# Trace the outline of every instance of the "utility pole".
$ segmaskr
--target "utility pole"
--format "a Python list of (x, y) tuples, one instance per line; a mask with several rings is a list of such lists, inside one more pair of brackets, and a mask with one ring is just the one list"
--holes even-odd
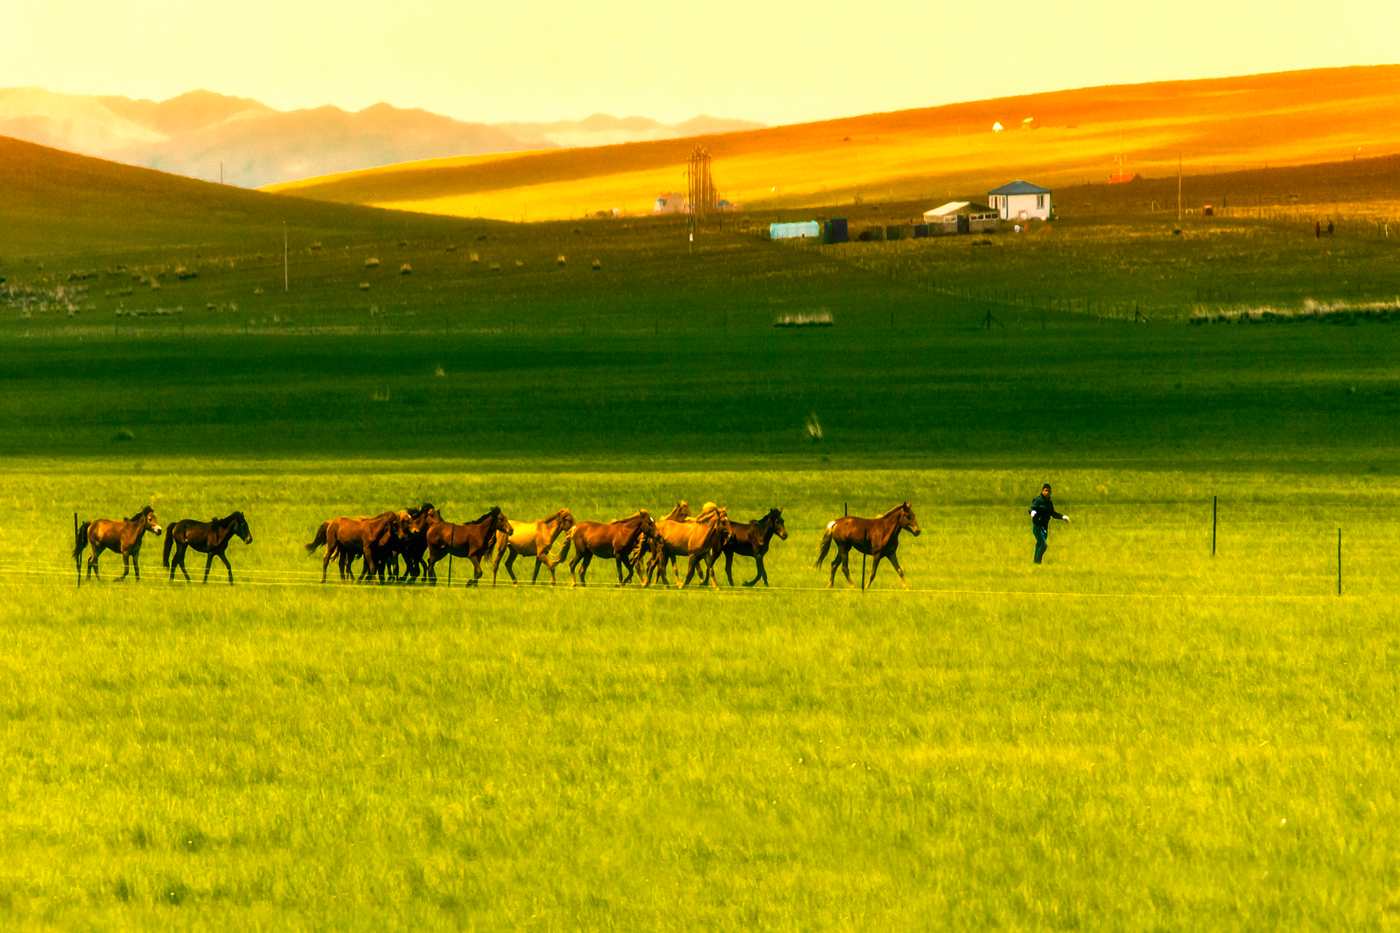
[(1177, 220), (1180, 225), (1183, 215), (1182, 180), (1182, 157), (1179, 151), (1178, 160), (1178, 215)]
[(289, 261), (288, 234), (286, 221), (284, 219), (284, 293), (289, 292)]

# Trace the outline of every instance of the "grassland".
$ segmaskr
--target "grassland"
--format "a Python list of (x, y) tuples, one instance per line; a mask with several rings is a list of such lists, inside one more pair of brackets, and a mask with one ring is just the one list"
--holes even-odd
[[(1056, 187), (1102, 180), (1125, 158), (1129, 169), (1145, 175), (1176, 174), (1178, 159), (1191, 174), (1294, 165), (1389, 154), (1400, 150), (1400, 124), (1392, 104), (1400, 87), (1400, 67), (1382, 66), (1075, 90), (825, 121), (702, 138), (715, 158), (714, 177), (722, 195), (750, 208), (809, 207), (863, 201), (923, 200), (984, 192), (1013, 178), (1030, 178)], [(274, 186), (268, 189), (326, 200), (513, 221), (578, 217), (613, 208), (645, 213), (658, 193), (685, 190), (685, 160), (697, 140), (687, 139), (596, 148), (413, 163)], [(990, 131), (999, 120), (1009, 131)], [(1034, 129), (1019, 129), (1027, 117)]]
[[(1358, 222), (1319, 242), (1300, 219), (1190, 217), (1176, 236), (1149, 186), (1068, 191), (1068, 219), (1027, 234), (818, 247), (762, 242), (763, 214), (702, 234), (692, 254), (674, 222), (482, 224), (235, 193), (256, 223), (200, 224), (166, 182), (145, 227), (120, 240), (122, 212), (141, 202), (124, 169), (65, 192), (94, 206), (82, 236), (37, 204), (33, 225), (0, 228), (0, 727), (7, 766), (0, 835), (0, 926), (125, 927), (616, 927), (1357, 926), (1393, 923), (1396, 904), (1395, 616), (1400, 590), (1389, 567), (1400, 514), (1400, 346), (1390, 324), (1189, 327), (1192, 309), (1391, 299), (1400, 289), (1395, 240)], [(569, 506), (581, 517), (605, 518), (682, 499), (724, 501), (742, 519), (782, 506), (791, 533), (768, 561), (774, 589), (463, 588), (460, 561), (451, 588), (324, 586), (302, 547), (320, 519), (430, 500), (459, 520), (498, 504), (518, 518)], [(255, 543), (230, 550), (238, 586), (169, 584), (148, 539), (143, 582), (74, 587), (71, 519), (130, 513), (149, 501), (168, 521), (245, 510)], [(823, 524), (843, 509), (868, 514), (909, 498), (925, 531), (900, 547), (913, 590), (883, 575), (868, 592), (828, 591), (812, 563)], [(1047, 477), (1074, 524), (1054, 530), (1047, 564), (1033, 568), (1024, 504)], [(1336, 166), (1288, 179), (1301, 204), (1357, 182)], [(826, 309), (831, 329), (779, 331), (775, 315)], [(915, 203), (885, 203), (852, 217), (857, 226), (906, 219)], [(293, 288), (280, 292), (280, 235), (287, 214)], [(1218, 554), (1211, 558), (1211, 497), (1220, 497)], [(1337, 596), (1337, 529), (1344, 529), (1344, 596)]]

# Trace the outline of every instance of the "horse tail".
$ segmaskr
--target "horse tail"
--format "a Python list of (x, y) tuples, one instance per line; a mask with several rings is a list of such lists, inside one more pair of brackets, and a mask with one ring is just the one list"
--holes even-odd
[(832, 530), (835, 523), (833, 522), (828, 524), (823, 536), (819, 553), (814, 564), (814, 567), (820, 568), (828, 553), (832, 542)]
[(171, 525), (167, 530), (164, 541), (162, 558), (164, 567), (169, 568), (171, 553), (174, 543), (176, 527)]
[(75, 545), (72, 555), (75, 561), (80, 559), (87, 544), (87, 533), (91, 522), (83, 522), (77, 530)]
[(321, 546), (327, 544), (327, 529), (330, 523), (328, 522), (323, 522), (317, 531), (313, 541), (304, 546), (308, 553), (313, 553)]

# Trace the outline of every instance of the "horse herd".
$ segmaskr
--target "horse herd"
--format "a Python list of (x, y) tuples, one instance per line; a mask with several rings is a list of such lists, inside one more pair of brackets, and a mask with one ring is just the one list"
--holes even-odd
[[(536, 521), (511, 521), (495, 506), (472, 522), (448, 522), (431, 503), (365, 517), (336, 517), (321, 523), (305, 550), (309, 555), (324, 547), (321, 583), (326, 583), (331, 563), (335, 561), (341, 580), (437, 584), (436, 566), (448, 556), (470, 560), (474, 572), (467, 586), (480, 584), (483, 561), (492, 560), (492, 583), (496, 582), (502, 562), (512, 583), (518, 583), (513, 567), (517, 558), (534, 558), (532, 584), (544, 568), (556, 583), (556, 568), (566, 561), (573, 583), (586, 586), (588, 569), (595, 559), (615, 561), (619, 587), (638, 579), (644, 587), (656, 580), (667, 586), (680, 558), (688, 562), (681, 588), (696, 579), (717, 588), (716, 563), (723, 557), (726, 578), (732, 587), (734, 557), (753, 558), (757, 574), (743, 585), (769, 584), (764, 558), (774, 538), (788, 538), (781, 510), (777, 508), (750, 522), (731, 521), (727, 509), (709, 501), (693, 516), (687, 502), (679, 501), (663, 518), (655, 519), (645, 510), (609, 522), (577, 521), (567, 507)], [(897, 553), (900, 532), (921, 533), (913, 511), (907, 500), (875, 518), (843, 516), (826, 524), (815, 565), (819, 568), (834, 545), (828, 585), (833, 585), (838, 568), (853, 586), (848, 564), (851, 549), (874, 558), (868, 579), (872, 584), (881, 561), (887, 560), (907, 587)], [(125, 520), (96, 519), (77, 527), (73, 555), (81, 583), (83, 551), (88, 550), (87, 576), (99, 579), (98, 558), (109, 549), (123, 556), (123, 579), (133, 572), (140, 579), (139, 554), (144, 534), (162, 535), (162, 526), (150, 505)], [(184, 558), (189, 548), (206, 556), (205, 583), (216, 557), (224, 564), (231, 585), (233, 573), (225, 551), (236, 536), (251, 545), (252, 533), (242, 511), (208, 521), (180, 520), (167, 528), (162, 560), (173, 582), (177, 569), (190, 581)]]

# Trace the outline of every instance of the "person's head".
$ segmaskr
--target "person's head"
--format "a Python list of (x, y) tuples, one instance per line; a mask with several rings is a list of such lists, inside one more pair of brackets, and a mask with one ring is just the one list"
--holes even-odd
[(1052, 486), (1048, 483), (1044, 483), (1041, 488), (1041, 494), (1046, 496), (1050, 496), (1052, 492)]

